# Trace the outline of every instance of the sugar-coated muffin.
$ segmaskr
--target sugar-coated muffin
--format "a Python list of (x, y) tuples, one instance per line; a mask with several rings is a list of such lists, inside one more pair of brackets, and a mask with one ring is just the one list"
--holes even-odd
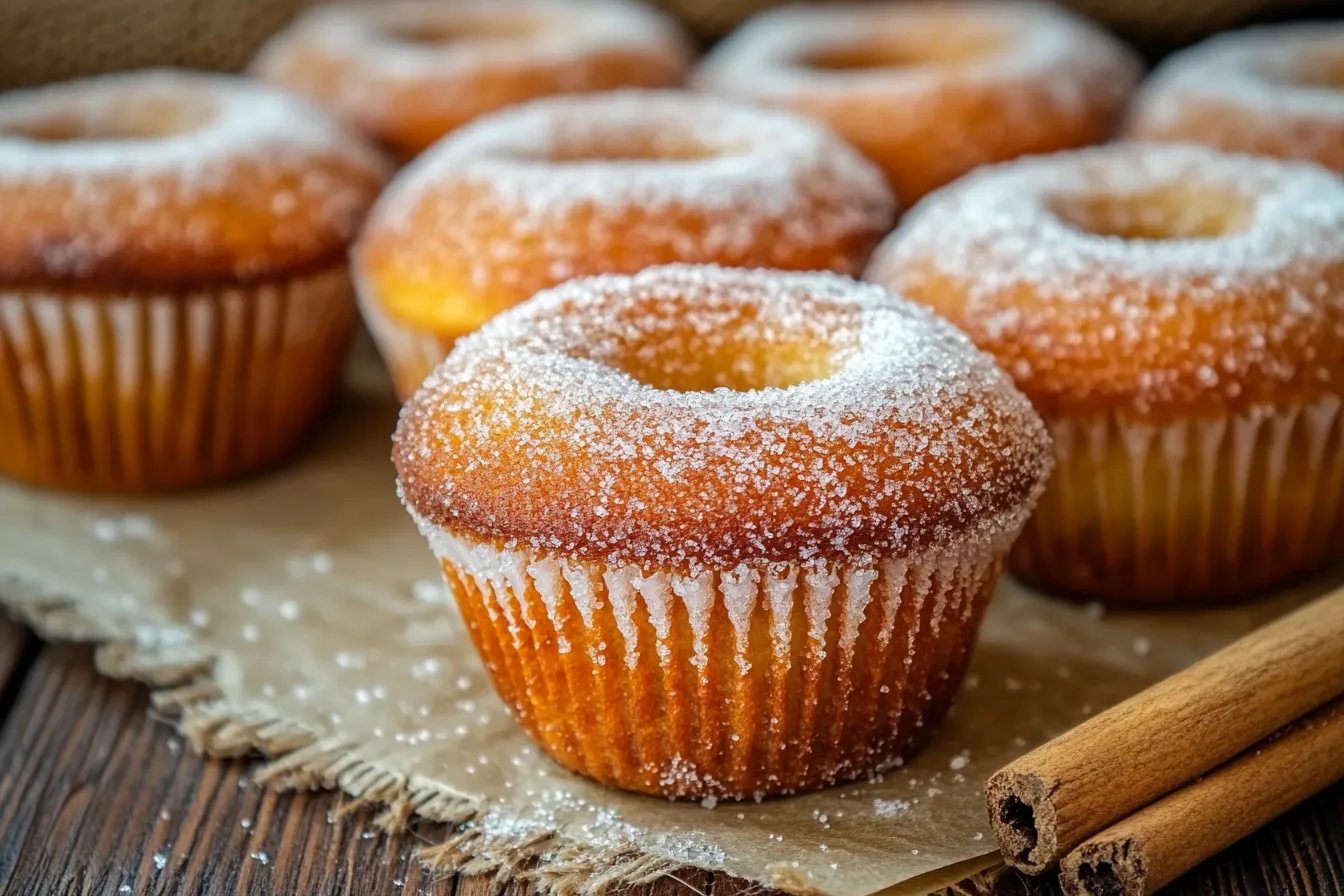
[(363, 310), (403, 397), (414, 391), (460, 335), (471, 331), (498, 312), (570, 277), (601, 273), (633, 273), (654, 264), (685, 262), (858, 273), (894, 219), (894, 202), (878, 170), (823, 127), (792, 114), (754, 109), (708, 97), (663, 90), (545, 99), (487, 117), (447, 138), (403, 172), (380, 200), (357, 245), (354, 260)]
[(867, 277), (935, 308), (998, 358), (1048, 421), (1058, 454), (1055, 475), (1010, 564), (1017, 574), (1050, 588), (1118, 602), (1177, 605), (1244, 595), (1312, 569), (1344, 551), (1344, 238), (1344, 181), (1316, 165), (1228, 154), (1197, 146), (1117, 144), (987, 168), (933, 196), (878, 251)]
[(582, 277), (543, 293), (464, 338), (404, 408), (393, 447), (401, 494), (436, 555), (495, 685), (524, 727), (566, 768), (623, 788), (678, 797), (752, 797), (809, 790), (885, 769), (924, 746), (951, 703), (1007, 552), (1029, 514), (1052, 463), (1043, 422), (1004, 372), (950, 325), (916, 305), (840, 275), (672, 265), (625, 276)]
[(696, 87), (736, 98), (792, 108), (827, 123), (882, 167), (903, 207), (910, 207), (923, 195), (981, 165), (1100, 142), (1110, 137), (1142, 68), (1132, 52), (1096, 26), (1056, 6), (1037, 2), (984, 2), (980, 0), (919, 0), (912, 2), (796, 4), (758, 14), (711, 51), (691, 78)]
[(349, 243), (387, 176), (386, 163), (373, 149), (304, 102), (239, 78), (177, 71), (144, 71), (78, 81), (0, 95), (0, 434), (0, 473), (35, 484), (95, 490), (140, 490), (192, 485), (245, 473), (268, 465), (291, 449), (335, 390), (349, 338), (358, 322), (345, 258)]
[(1230, 151), (1312, 161), (1344, 174), (1344, 23), (1315, 22), (1290, 25), (1264, 26), (1223, 34), (1169, 57), (1137, 94), (1125, 131), (1133, 139), (1204, 144)]
[(265, 45), (251, 67), (260, 78), (309, 96), (406, 159), (417, 154), (444, 135), (479, 116), (513, 104), (549, 95), (600, 91), (626, 87), (670, 87), (682, 83), (693, 55), (689, 40), (669, 16), (631, 0), (452, 0), (391, 0), (387, 2), (342, 3), (313, 7)]

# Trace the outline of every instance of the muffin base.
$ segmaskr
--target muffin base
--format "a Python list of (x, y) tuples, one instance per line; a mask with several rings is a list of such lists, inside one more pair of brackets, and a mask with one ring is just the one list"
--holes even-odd
[(1297, 408), (1240, 415), (1226, 420), (1186, 420), (1160, 427), (1112, 418), (1090, 421), (1051, 421), (1057, 459), (1055, 473), (1008, 563), (1015, 575), (1044, 588), (1115, 603), (1185, 605), (1237, 598), (1314, 569), (1344, 554), (1344, 419), (1337, 396)]
[(359, 288), (359, 307), (365, 322), (391, 375), (396, 393), (404, 401), (417, 391), (426, 378), (447, 355), (460, 335), (443, 336), (402, 323), (383, 311), (376, 298), (369, 296), (365, 288)]
[(124, 295), (0, 289), (0, 473), (36, 485), (94, 491), (139, 491), (191, 486), (245, 474), (268, 466), (293, 448), (339, 386), (345, 353), (357, 321), (347, 270), (341, 265), (283, 280), (175, 294)]
[(425, 529), (474, 641), (503, 699), (530, 734), (565, 768), (624, 789), (673, 797), (747, 798), (805, 791), (880, 772), (923, 748), (951, 705), (1016, 527), (909, 558), (742, 565), (727, 571), (645, 573), (636, 567), (562, 558), (528, 548), (475, 541), (437, 529)]

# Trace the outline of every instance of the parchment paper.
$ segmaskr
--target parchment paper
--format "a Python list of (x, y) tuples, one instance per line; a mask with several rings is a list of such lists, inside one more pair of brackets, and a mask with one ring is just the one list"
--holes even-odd
[(323, 433), (285, 470), (230, 487), (175, 496), (128, 499), (79, 497), (0, 483), (0, 596), (46, 636), (107, 642), (98, 659), (107, 673), (143, 678), (159, 688), (158, 703), (181, 713), (181, 728), (206, 752), (235, 754), (259, 749), (274, 761), (260, 776), (280, 786), (331, 786), (389, 808), (382, 821), (395, 826), (418, 814), (459, 824), (451, 840), (427, 851), (427, 860), (444, 867), (516, 871), (558, 892), (592, 891), (612, 882), (645, 880), (683, 864), (719, 870), (784, 889), (853, 896), (881, 891), (924, 894), (997, 863), (980, 787), (1003, 763), (1329, 585), (1326, 581), (1233, 609), (1165, 615), (1115, 615), (1034, 595), (1009, 580), (1002, 587), (989, 614), (968, 680), (947, 723), (924, 755), (886, 777), (802, 797), (712, 806), (624, 794), (567, 774), (540, 754), (495, 696), (438, 578), (436, 565), (394, 494), (388, 439), (397, 412), (386, 383), (366, 358), (352, 370), (351, 388)]

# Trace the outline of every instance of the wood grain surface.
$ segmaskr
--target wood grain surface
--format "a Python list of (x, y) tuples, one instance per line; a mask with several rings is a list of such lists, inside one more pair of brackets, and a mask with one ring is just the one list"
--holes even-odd
[[(279, 795), (262, 790), (248, 781), (248, 763), (197, 758), (164, 720), (153, 718), (142, 686), (103, 678), (94, 671), (88, 649), (72, 646), (39, 646), (22, 628), (0, 620), (0, 892), (15, 896), (184, 894), (190, 896), (238, 894), (389, 896), (490, 896), (494, 885), (491, 878), (458, 878), (424, 873), (413, 857), (418, 846), (443, 832), (429, 823), (394, 838), (374, 830), (366, 813), (335, 818), (343, 799), (334, 793)], [(1344, 785), (1325, 792), (1183, 878), (1166, 891), (1176, 896), (1344, 896)], [(760, 896), (761, 887), (700, 872), (687, 872), (636, 891), (629, 896)], [(1032, 880), (1011, 873), (987, 891), (995, 896), (1058, 896), (1053, 876)], [(524, 896), (524, 889), (510, 886), (509, 896)]]

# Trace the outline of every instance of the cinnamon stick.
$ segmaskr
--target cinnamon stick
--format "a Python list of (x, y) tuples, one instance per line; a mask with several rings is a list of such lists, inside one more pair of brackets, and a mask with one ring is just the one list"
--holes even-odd
[(1061, 886), (1066, 896), (1146, 896), (1317, 792), (1344, 778), (1344, 700), (1337, 700), (1196, 782), (1177, 790), (1087, 840), (1061, 861)]
[(1062, 735), (1005, 767), (990, 778), (986, 788), (990, 824), (1006, 861), (1029, 874), (1042, 873), (1092, 835), (1224, 763), (1285, 726), (1344, 693), (1344, 589), (1339, 589), (1264, 627)]

